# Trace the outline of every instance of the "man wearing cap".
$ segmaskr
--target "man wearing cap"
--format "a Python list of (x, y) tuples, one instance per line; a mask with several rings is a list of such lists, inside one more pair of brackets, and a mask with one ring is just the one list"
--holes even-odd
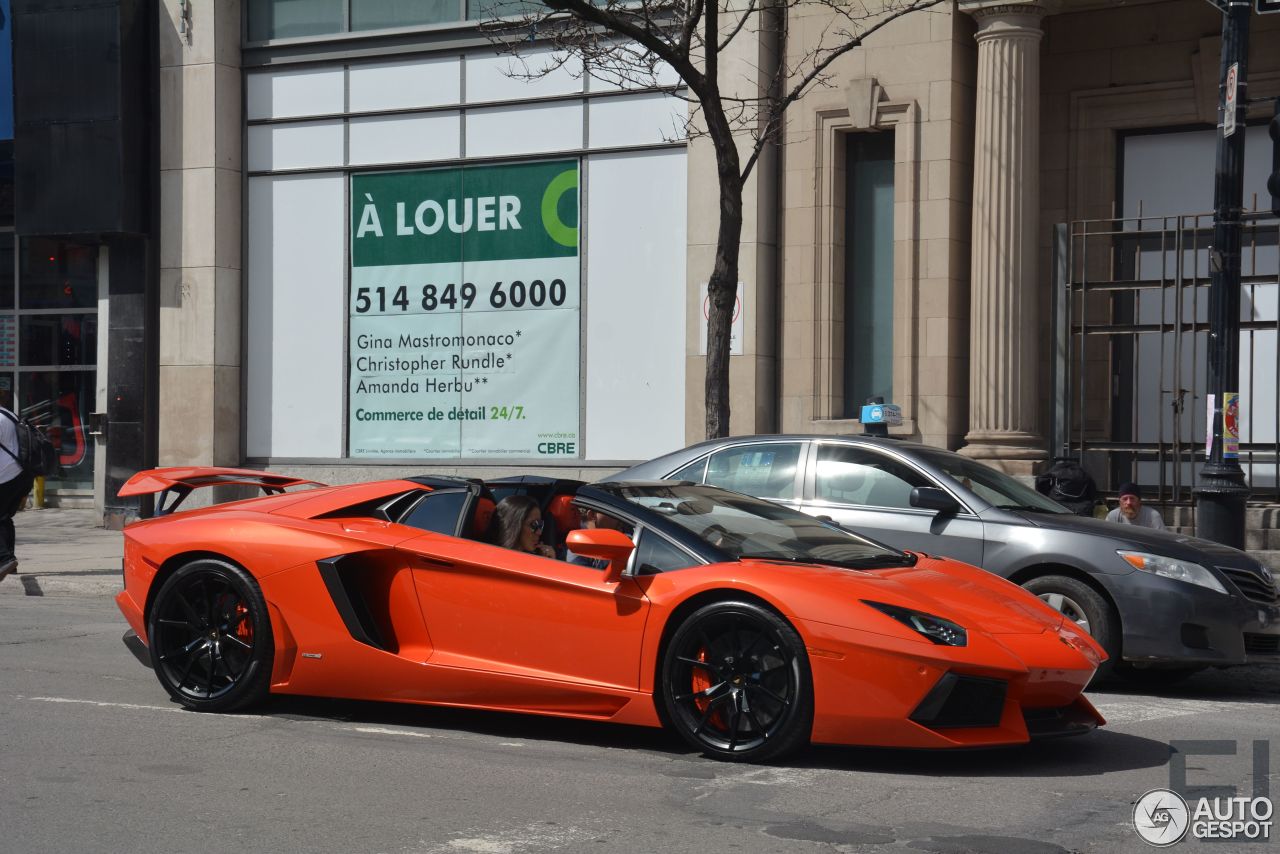
[(1134, 482), (1126, 482), (1119, 488), (1119, 506), (1108, 513), (1106, 521), (1141, 526), (1161, 530), (1167, 529), (1160, 514), (1155, 510), (1142, 505), (1139, 487)]

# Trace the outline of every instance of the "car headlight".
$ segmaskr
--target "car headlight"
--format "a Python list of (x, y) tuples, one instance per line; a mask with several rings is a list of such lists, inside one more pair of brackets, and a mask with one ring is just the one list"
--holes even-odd
[(1204, 587), (1226, 595), (1227, 591), (1218, 579), (1206, 568), (1198, 564), (1153, 554), (1119, 550), (1117, 554), (1133, 567), (1160, 576)]
[(893, 605), (863, 599), (865, 604), (896, 620), (917, 632), (936, 644), (941, 645), (960, 647), (967, 645), (967, 631), (961, 626), (948, 620), (922, 612)]

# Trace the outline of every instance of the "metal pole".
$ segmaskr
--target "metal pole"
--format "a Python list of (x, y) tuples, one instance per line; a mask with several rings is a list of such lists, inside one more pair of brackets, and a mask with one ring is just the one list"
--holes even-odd
[(1067, 223), (1058, 223), (1054, 230), (1053, 258), (1055, 295), (1052, 310), (1055, 339), (1053, 364), (1054, 402), (1053, 432), (1051, 446), (1055, 455), (1070, 456), (1069, 444), (1070, 428), (1070, 391), (1067, 384), (1070, 359), (1070, 329), (1071, 325), (1068, 254), (1069, 240)]
[[(1224, 14), (1220, 80), (1220, 127), (1216, 156), (1214, 241), (1210, 251), (1210, 329), (1208, 349), (1208, 390), (1213, 399), (1209, 411), (1210, 445), (1208, 459), (1201, 471), (1200, 484), (1194, 491), (1197, 499), (1196, 536), (1243, 549), (1245, 505), (1249, 492), (1238, 460), (1237, 441), (1229, 449), (1224, 442), (1224, 413), (1236, 420), (1226, 397), (1238, 393), (1240, 312), (1241, 243), (1245, 133), (1245, 106), (1248, 100), (1247, 73), (1251, 3), (1247, 0), (1227, 0)], [(1228, 81), (1234, 68), (1236, 92), (1229, 92)], [(1229, 115), (1226, 100), (1234, 95), (1233, 115)]]

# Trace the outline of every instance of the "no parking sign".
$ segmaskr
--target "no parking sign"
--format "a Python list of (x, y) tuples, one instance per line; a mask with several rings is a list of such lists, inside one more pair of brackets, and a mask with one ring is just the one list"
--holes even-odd
[[(745, 292), (745, 286), (743, 282), (738, 282), (736, 298), (730, 332), (730, 355), (744, 355), (743, 345), (745, 334), (744, 308)], [(699, 351), (700, 355), (706, 355), (708, 347), (707, 324), (711, 309), (708, 291), (708, 284), (704, 282), (700, 286), (700, 295), (701, 317), (699, 325), (700, 347)]]

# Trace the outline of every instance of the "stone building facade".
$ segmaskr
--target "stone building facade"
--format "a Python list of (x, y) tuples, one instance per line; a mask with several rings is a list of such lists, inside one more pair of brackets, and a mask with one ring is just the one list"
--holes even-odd
[[(263, 466), (334, 483), (387, 474), (391, 465), (496, 475), (537, 470), (590, 479), (703, 436), (702, 292), (713, 258), (715, 184), (708, 146), (642, 130), (604, 145), (605, 127), (624, 127), (642, 106), (586, 86), (481, 105), (464, 86), (460, 97), (361, 110), (351, 104), (355, 75), (457, 61), (474, 71), (494, 49), (466, 22), (253, 40), (247, 0), (200, 4), (166, 0), (159, 5), (159, 376), (157, 464)], [(1126, 134), (1213, 130), (1222, 20), (1205, 0), (1038, 0), (1029, 3), (958, 0), (895, 20), (833, 66), (832, 86), (816, 88), (791, 109), (781, 145), (762, 160), (747, 189), (742, 261), (741, 355), (731, 357), (732, 432), (854, 432), (861, 391), (884, 392), (903, 409), (904, 423), (893, 431), (1028, 475), (1050, 454), (1053, 227), (1060, 222), (1112, 216), (1120, 201), (1121, 142)], [(647, 184), (682, 203), (681, 237), (657, 232), (627, 266), (638, 269), (672, 256), (654, 293), (666, 314), (647, 317), (606, 283), (624, 273), (602, 259), (629, 243), (608, 230), (629, 214), (623, 195), (594, 197), (582, 213), (602, 247), (594, 259), (584, 236), (579, 447), (563, 458), (364, 459), (351, 453), (347, 348), (350, 214), (349, 179), (364, 170), (492, 163), (501, 147), (354, 161), (352, 127), (457, 115), (465, 126), (489, 115), (555, 110), (597, 129), (596, 136), (517, 151), (515, 159), (566, 156), (598, 170), (602, 189), (612, 163), (621, 186), (640, 187), (648, 158), (678, 159), (680, 181)], [(264, 323), (264, 287), (295, 263), (333, 264), (337, 313), (322, 322), (343, 335), (317, 341), (306, 324)], [(263, 256), (293, 213), (251, 211), (257, 197), (274, 199), (320, 174), (333, 174), (343, 207), (334, 234)], [(1257, 121), (1271, 116), (1264, 98), (1280, 96), (1280, 16), (1255, 17), (1249, 84)], [(336, 158), (285, 164), (289, 132), (310, 132), (328, 123), (341, 127)], [(829, 24), (821, 9), (803, 10), (789, 29), (793, 53)], [(317, 452), (289, 437), (326, 429), (336, 438)], [(328, 428), (307, 401), (314, 394), (342, 410)], [(311, 85), (327, 74), (337, 75), (334, 107)], [(615, 418), (637, 388), (649, 395), (643, 411)], [(295, 355), (294, 375), (273, 377)], [(671, 358), (652, 368), (646, 350)], [(627, 450), (627, 430), (646, 438)], [(249, 391), (266, 376), (268, 395)], [(677, 221), (661, 206), (654, 216)]]
[[(892, 136), (892, 210), (891, 345), (874, 355), (889, 364), (892, 399), (903, 407), (904, 423), (893, 432), (965, 453), (1026, 476), (1050, 455), (1054, 226), (1071, 221), (1114, 217), (1121, 208), (1121, 147), (1125, 136), (1180, 131), (1212, 137), (1216, 116), (1222, 16), (1205, 0), (988, 2), (964, 1), (900, 18), (838, 62), (831, 87), (815, 89), (791, 111), (776, 179), (760, 177), (757, 183), (776, 187), (776, 232), (757, 225), (751, 240), (780, 247), (777, 267), (744, 274), (748, 306), (764, 306), (748, 324), (747, 349), (734, 371), (733, 432), (857, 432), (856, 401), (843, 396), (848, 349), (846, 300), (861, 284), (846, 268), (850, 139), (862, 134)], [(1280, 16), (1254, 16), (1249, 75), (1251, 121), (1262, 122), (1271, 116), (1270, 99), (1280, 93)], [(790, 29), (795, 53), (831, 24), (831, 14), (815, 9)], [(690, 368), (687, 438), (700, 438), (699, 360)], [(1206, 212), (1213, 199), (1195, 196), (1185, 208), (1151, 211), (1169, 215)], [(1212, 181), (1212, 158), (1195, 163), (1200, 183)], [(1103, 392), (1091, 424), (1101, 424), (1109, 397)], [(697, 250), (691, 245), (690, 282), (698, 280)], [(1166, 176), (1174, 186), (1189, 179), (1182, 172)], [(1271, 155), (1253, 140), (1257, 162)], [(1106, 389), (1106, 368), (1093, 385)]]

